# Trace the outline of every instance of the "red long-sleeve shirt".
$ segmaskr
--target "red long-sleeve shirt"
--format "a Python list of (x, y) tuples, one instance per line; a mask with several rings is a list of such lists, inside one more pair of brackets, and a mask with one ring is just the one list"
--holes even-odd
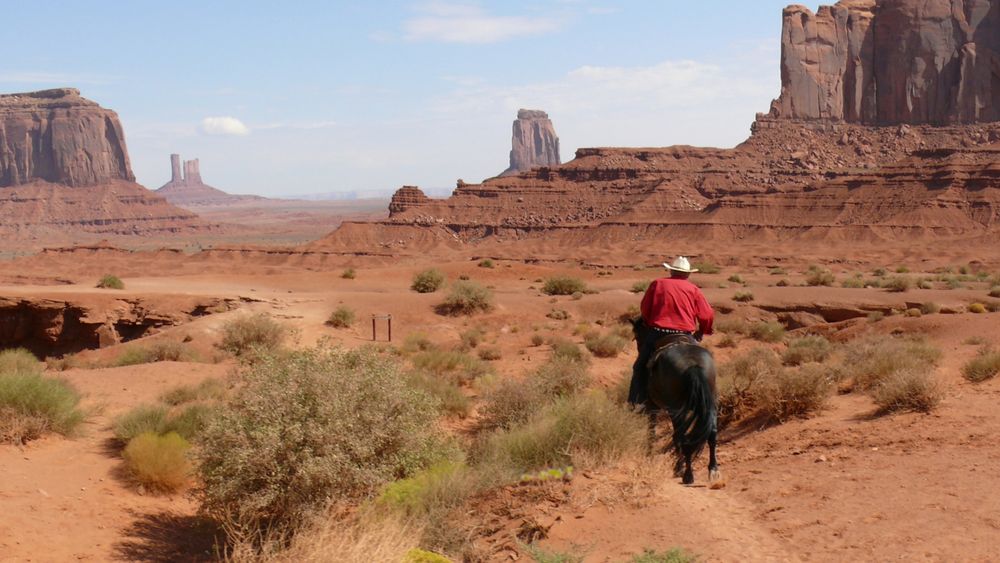
[(687, 280), (679, 278), (663, 278), (652, 281), (641, 302), (641, 314), (646, 324), (660, 328), (693, 332), (700, 329), (704, 334), (709, 335), (713, 333), (714, 312), (699, 288)]

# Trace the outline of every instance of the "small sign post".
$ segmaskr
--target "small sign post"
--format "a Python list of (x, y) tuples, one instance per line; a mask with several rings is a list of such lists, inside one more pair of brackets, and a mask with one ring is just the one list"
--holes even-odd
[(385, 320), (387, 323), (387, 332), (388, 342), (392, 342), (392, 314), (374, 314), (371, 315), (372, 325), (372, 340), (377, 342), (377, 320)]

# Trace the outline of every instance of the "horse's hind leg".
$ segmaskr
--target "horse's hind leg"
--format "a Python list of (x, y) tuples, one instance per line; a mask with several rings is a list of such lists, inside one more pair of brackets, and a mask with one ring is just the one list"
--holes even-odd
[(709, 477), (710, 483), (716, 483), (721, 481), (722, 476), (720, 471), (719, 471), (716, 453), (717, 443), (717, 429), (713, 427), (708, 439), (710, 456), (709, 461)]
[(682, 482), (686, 485), (690, 485), (694, 483), (694, 475), (692, 467), (692, 453), (690, 448), (685, 447), (683, 452), (684, 458), (684, 470)]

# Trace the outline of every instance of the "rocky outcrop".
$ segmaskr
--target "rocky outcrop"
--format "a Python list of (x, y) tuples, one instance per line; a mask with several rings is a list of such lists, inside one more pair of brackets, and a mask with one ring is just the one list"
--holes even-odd
[(397, 214), (402, 213), (410, 209), (424, 205), (432, 201), (417, 186), (403, 186), (394, 193), (390, 201), (389, 208), (390, 217)]
[(816, 13), (796, 4), (783, 10), (781, 70), (782, 81), (781, 96), (772, 103), (771, 117), (787, 119), (837, 121), (875, 125), (976, 123), (1000, 120), (1000, 0), (843, 0), (832, 6), (821, 7)]
[(0, 188), (42, 181), (74, 187), (97, 185), (118, 180), (135, 181), (131, 170), (121, 124), (116, 113), (80, 96), (78, 89), (62, 88), (36, 92), (0, 95)]
[(547, 167), (558, 166), (561, 162), (559, 152), (559, 140), (555, 133), (554, 126), (545, 111), (536, 110), (520, 109), (517, 118), (513, 123), (512, 149), (510, 153), (510, 165), (501, 175), (512, 175), (539, 167)]
[(201, 207), (227, 206), (231, 204), (265, 200), (265, 198), (249, 195), (234, 195), (205, 184), (201, 178), (199, 158), (182, 162), (179, 154), (171, 154), (171, 180), (156, 190), (157, 194), (167, 199), (170, 203), (183, 208), (194, 209)]

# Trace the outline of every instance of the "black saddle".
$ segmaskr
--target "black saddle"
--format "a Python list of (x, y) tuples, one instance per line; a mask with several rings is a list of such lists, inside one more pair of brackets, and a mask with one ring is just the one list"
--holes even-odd
[(700, 346), (699, 342), (694, 335), (687, 333), (665, 333), (655, 341), (654, 349), (646, 368), (651, 368), (657, 362), (661, 355), (667, 352), (671, 347), (679, 345), (689, 345)]

